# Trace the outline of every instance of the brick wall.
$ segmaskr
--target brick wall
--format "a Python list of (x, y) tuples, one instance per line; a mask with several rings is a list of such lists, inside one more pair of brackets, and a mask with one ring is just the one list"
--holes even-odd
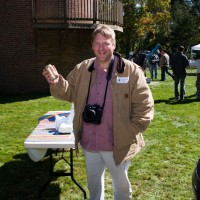
[(71, 30), (49, 29), (43, 29), (35, 31), (32, 27), (32, 6), (31, 1), (23, 0), (16, 1), (10, 0), (1, 0), (0, 13), (1, 24), (0, 35), (0, 46), (1, 50), (0, 59), (0, 93), (16, 94), (49, 93), (49, 87), (45, 79), (41, 74), (44, 66), (49, 63), (54, 64), (60, 73), (65, 77), (73, 67), (84, 59), (89, 58), (93, 55), (90, 45), (90, 37), (92, 30)]

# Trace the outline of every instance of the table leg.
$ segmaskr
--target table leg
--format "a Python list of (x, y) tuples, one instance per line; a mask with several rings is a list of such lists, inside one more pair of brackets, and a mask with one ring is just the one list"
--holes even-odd
[[(49, 178), (43, 186), (39, 192), (38, 197), (40, 200), (41, 196), (42, 193), (50, 183), (54, 175), (55, 176), (70, 176), (72, 180), (79, 188), (83, 193), (84, 195), (84, 199), (87, 199), (86, 191), (82, 188), (80, 184), (78, 184), (76, 180), (74, 178), (73, 161), (73, 150), (74, 149), (70, 148), (70, 163), (66, 162), (68, 161), (64, 159), (64, 156), (63, 159), (68, 165), (69, 163), (70, 168), (70, 172), (66, 173), (68, 172), (54, 172), (54, 168), (55, 164), (53, 164), (53, 160), (52, 151), (53, 150), (49, 149), (50, 151), (50, 176)], [(58, 162), (60, 160), (59, 158)]]
[(84, 195), (84, 199), (87, 199), (87, 196), (85, 191), (80, 185), (80, 183), (79, 185), (75, 179), (74, 180), (73, 171), (73, 149), (70, 149), (70, 156), (71, 170), (71, 178), (74, 183), (80, 188), (80, 191), (81, 189)]
[(41, 195), (42, 193), (50, 183), (52, 179), (53, 175), (53, 167), (54, 169), (53, 164), (53, 158), (51, 148), (50, 151), (50, 177), (49, 178), (40, 190), (38, 196), (39, 200), (41, 197)]

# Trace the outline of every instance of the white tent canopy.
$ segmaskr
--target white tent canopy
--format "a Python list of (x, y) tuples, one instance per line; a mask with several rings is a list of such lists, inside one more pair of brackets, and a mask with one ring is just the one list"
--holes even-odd
[(191, 47), (191, 51), (198, 50), (200, 50), (200, 44), (196, 45)]

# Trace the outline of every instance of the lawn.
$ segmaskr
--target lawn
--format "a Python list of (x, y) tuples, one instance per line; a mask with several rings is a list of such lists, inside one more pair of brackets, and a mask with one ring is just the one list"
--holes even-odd
[[(194, 168), (199, 157), (200, 125), (199, 121), (200, 117), (200, 103), (195, 97), (196, 89), (195, 84), (196, 80), (196, 76), (188, 75), (186, 81), (186, 99), (182, 102), (174, 101), (173, 81), (167, 74), (167, 80), (163, 82), (159, 81), (152, 81), (149, 85), (152, 91), (155, 102), (155, 116), (153, 121), (144, 134), (146, 146), (133, 160), (129, 171), (129, 175), (132, 186), (134, 200), (193, 200), (193, 194), (191, 181)], [(37, 118), (50, 110), (68, 110), (71, 105), (65, 102), (56, 100), (52, 97), (48, 95), (1, 96), (0, 99), (0, 163), (0, 199), (5, 200), (18, 200), (37, 199), (38, 192), (48, 177), (49, 171), (49, 159), (48, 154), (40, 162), (33, 162), (28, 156), (23, 144), (24, 140), (31, 132), (37, 124)], [(43, 193), (42, 199), (57, 200), (78, 200), (83, 199), (83, 194), (74, 183), (69, 178), (61, 177), (55, 178)], [(84, 158), (81, 151), (79, 157), (74, 157), (75, 175), (75, 179), (81, 184), (88, 194), (86, 179)], [(106, 200), (113, 200), (110, 176), (106, 172)], [(67, 169), (66, 165), (62, 162), (58, 164), (57, 168)], [(68, 159), (68, 153), (65, 154)]]

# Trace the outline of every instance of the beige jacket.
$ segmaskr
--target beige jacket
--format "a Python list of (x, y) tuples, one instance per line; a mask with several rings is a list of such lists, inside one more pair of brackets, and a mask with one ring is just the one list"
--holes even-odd
[(160, 58), (159, 63), (159, 67), (165, 67), (163, 66), (168, 67), (169, 67), (169, 61), (170, 63), (169, 56), (167, 53), (164, 53)]
[[(151, 92), (144, 76), (143, 72), (140, 67), (132, 62), (125, 59), (122, 59), (125, 64), (124, 71), (121, 73), (116, 72), (112, 81), (113, 116), (113, 133), (114, 141), (113, 152), (115, 163), (118, 164), (130, 159), (139, 152), (140, 149), (145, 145), (142, 134), (146, 129), (150, 122), (152, 121), (154, 113), (154, 103)], [(82, 125), (82, 113), (84, 109), (86, 101), (88, 88), (89, 85), (90, 73), (88, 69), (94, 61), (94, 58), (84, 61), (76, 66), (69, 74), (66, 80), (60, 75), (59, 83), (55, 85), (50, 86), (51, 95), (58, 99), (74, 102), (75, 115), (73, 122), (76, 146), (77, 150), (81, 135)], [(95, 69), (92, 72), (92, 80), (91, 84), (95, 82), (96, 74)], [(120, 77), (125, 77), (125, 83), (120, 83)]]

